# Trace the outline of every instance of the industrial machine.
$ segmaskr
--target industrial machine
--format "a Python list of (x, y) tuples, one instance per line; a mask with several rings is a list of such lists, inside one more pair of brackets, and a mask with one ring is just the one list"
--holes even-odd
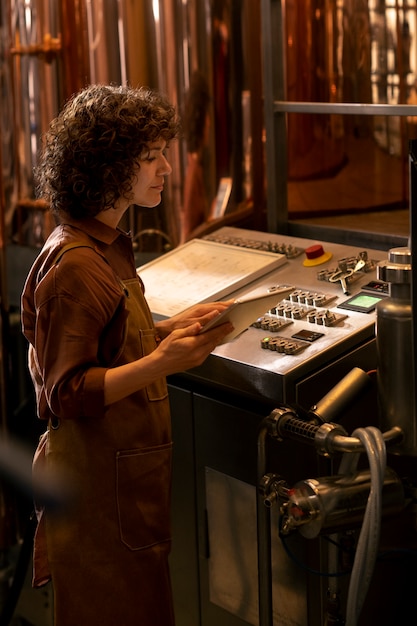
[[(390, 157), (392, 174), (401, 180), (399, 200), (407, 199), (404, 134), (399, 141), (400, 115), (415, 132), (415, 106), (399, 105), (412, 89), (415, 63), (408, 69), (410, 32), (399, 24), (415, 26), (415, 7), (405, 3), (357, 3), (317, 4), (262, 1), (262, 27), (257, 2), (104, 2), (78, 1), (2, 0), (1, 22), (3, 35), (2, 92), (0, 233), (1, 313), (0, 395), (4, 431), (9, 399), (31, 398), (17, 313), (12, 320), (13, 342), (9, 330), (9, 301), (16, 312), (21, 289), (20, 279), (52, 227), (44, 204), (34, 200), (32, 174), (42, 132), (65, 98), (88, 81), (155, 83), (181, 106), (192, 68), (201, 67), (213, 75), (213, 87), (222, 73), (212, 68), (213, 6), (229, 6), (231, 69), (227, 90), (231, 95), (232, 172), (234, 201), (256, 198), (254, 217), (262, 216), (265, 179), (268, 198), (268, 233), (226, 227), (178, 248), (139, 268), (153, 313), (165, 317), (194, 302), (217, 298), (241, 298), (293, 286), (289, 295), (259, 317), (236, 339), (217, 348), (202, 367), (169, 378), (174, 444), (173, 531), (172, 573), (178, 626), (288, 626), (397, 624), (415, 614), (416, 494), (415, 322), (412, 318), (411, 292), (417, 293), (410, 250), (395, 248), (389, 252), (320, 241), (287, 235), (286, 196), (300, 186), (300, 178), (286, 185), (286, 175), (298, 153), (311, 155), (307, 179), (320, 168), (333, 173), (322, 181), (325, 189), (336, 181), (334, 172), (346, 162), (341, 140), (350, 127), (361, 144), (372, 135), (371, 154)], [(346, 62), (359, 58), (361, 67), (346, 66), (338, 84), (348, 87), (355, 76), (378, 97), (372, 101), (366, 89), (360, 102), (333, 102), (337, 39), (344, 36)], [(50, 591), (32, 592), (29, 580), (22, 590), (17, 612), (25, 623), (46, 626), (52, 623)], [(178, 238), (173, 207), (180, 207), (182, 164), (179, 145), (173, 151), (174, 171), (164, 193), (163, 226), (175, 242)], [(11, 512), (3, 505), (0, 593), (6, 596), (18, 546), (6, 534)], [(305, 63), (293, 63), (295, 50), (304, 51), (314, 81), (285, 81), (303, 93), (283, 93), (278, 58), (288, 60), (289, 76), (298, 76)], [(289, 32), (322, 32), (326, 24), (327, 53), (321, 55), (312, 38), (285, 37), (279, 18), (282, 3), (287, 5)], [(333, 112), (324, 103), (282, 102), (283, 97), (308, 99), (331, 88)], [(377, 72), (362, 73), (367, 44), (376, 50)], [(391, 179), (377, 166), (371, 180), (372, 203), (377, 182), (392, 188)], [(216, 140), (224, 150), (225, 134), (213, 124), (212, 155), (218, 154)], [(13, 385), (8, 385), (9, 342), (16, 348)], [(140, 227), (135, 242), (145, 233), (167, 236), (157, 228), (143, 230), (131, 211), (130, 228)], [(305, 108), (314, 115), (314, 123), (306, 125), (293, 116)], [(365, 116), (375, 115), (377, 124), (357, 123), (358, 106)], [(340, 125), (341, 112), (355, 113), (355, 124)], [(316, 156), (317, 143), (325, 145), (325, 168)], [(412, 149), (411, 192), (415, 191), (416, 160)], [(207, 168), (213, 189), (215, 164), (213, 155)], [(295, 8), (302, 28), (293, 31)], [(359, 206), (368, 201), (358, 185)], [(352, 187), (343, 198), (351, 208)], [(317, 194), (320, 208), (328, 193)], [(6, 264), (13, 280), (4, 280)], [(284, 55), (280, 49), (283, 40), (289, 46)], [(388, 29), (392, 11), (395, 30)], [(391, 160), (398, 149), (402, 160)], [(383, 108), (387, 97), (396, 102)], [(382, 193), (379, 203), (391, 200)]]
[[(410, 562), (415, 556), (415, 489), (416, 421), (412, 339), (410, 250), (402, 248), (384, 252), (227, 227), (177, 249), (138, 269), (155, 316), (171, 315), (192, 302), (250, 296), (291, 286), (293, 290), (230, 342), (218, 347), (202, 366), (170, 379), (174, 435), (174, 546), (172, 567), (180, 624), (240, 624), (316, 626), (323, 624), (368, 624), (370, 618), (387, 625), (407, 607), (398, 605), (394, 587), (406, 588), (411, 576)], [(383, 604), (374, 595), (381, 589), (387, 596)], [(387, 562), (381, 564), (382, 551)]]

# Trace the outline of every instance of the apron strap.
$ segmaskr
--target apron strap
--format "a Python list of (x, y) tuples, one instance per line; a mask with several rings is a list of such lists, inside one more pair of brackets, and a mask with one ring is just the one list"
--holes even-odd
[(67, 251), (71, 249), (83, 247), (90, 248), (96, 251), (95, 247), (86, 243), (80, 242), (72, 242), (70, 243), (65, 245), (59, 252), (55, 258), (53, 263), (54, 265), (60, 261), (62, 257)]

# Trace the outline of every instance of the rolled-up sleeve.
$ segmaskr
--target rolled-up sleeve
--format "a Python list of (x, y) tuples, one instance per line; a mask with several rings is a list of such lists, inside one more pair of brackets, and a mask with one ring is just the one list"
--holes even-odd
[(42, 417), (47, 419), (52, 416), (71, 419), (102, 416), (105, 412), (104, 397), (104, 379), (107, 369), (113, 365), (110, 360), (106, 361), (103, 355), (110, 355), (118, 352), (124, 335), (123, 326), (126, 322), (123, 290), (108, 265), (92, 250), (82, 249), (76, 260), (74, 253), (48, 272), (36, 289), (34, 301), (36, 307), (34, 342), (39, 378), (42, 382), (44, 399)]

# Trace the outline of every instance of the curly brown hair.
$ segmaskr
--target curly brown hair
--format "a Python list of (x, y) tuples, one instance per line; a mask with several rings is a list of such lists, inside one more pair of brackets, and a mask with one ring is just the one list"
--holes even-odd
[(174, 107), (158, 92), (142, 87), (137, 89), (125, 86), (91, 85), (72, 97), (52, 122), (44, 138), (43, 150), (35, 172), (38, 196), (46, 199), (53, 213), (59, 215), (63, 212), (77, 219), (96, 216), (101, 211), (112, 208), (117, 200), (122, 197), (127, 198), (132, 189), (132, 179), (140, 158), (152, 142), (162, 139), (168, 143), (179, 134), (179, 121)]

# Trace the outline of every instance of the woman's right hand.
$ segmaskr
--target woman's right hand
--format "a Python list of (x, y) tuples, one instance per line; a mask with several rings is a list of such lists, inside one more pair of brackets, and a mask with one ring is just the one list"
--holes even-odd
[(233, 326), (229, 321), (203, 333), (199, 333), (202, 327), (198, 322), (181, 329), (174, 330), (164, 339), (161, 342), (157, 349), (158, 355), (162, 369), (165, 375), (176, 373), (201, 365), (211, 352), (221, 343), (225, 336), (233, 330)]
[(202, 364), (207, 357), (222, 340), (228, 334), (233, 330), (233, 324), (227, 322), (203, 333), (199, 333), (203, 325), (199, 321), (184, 328), (179, 328), (169, 333), (159, 344), (153, 352), (132, 362), (113, 368), (107, 369), (104, 381), (105, 404), (109, 405), (147, 386), (160, 378), (173, 374), (179, 373)]

